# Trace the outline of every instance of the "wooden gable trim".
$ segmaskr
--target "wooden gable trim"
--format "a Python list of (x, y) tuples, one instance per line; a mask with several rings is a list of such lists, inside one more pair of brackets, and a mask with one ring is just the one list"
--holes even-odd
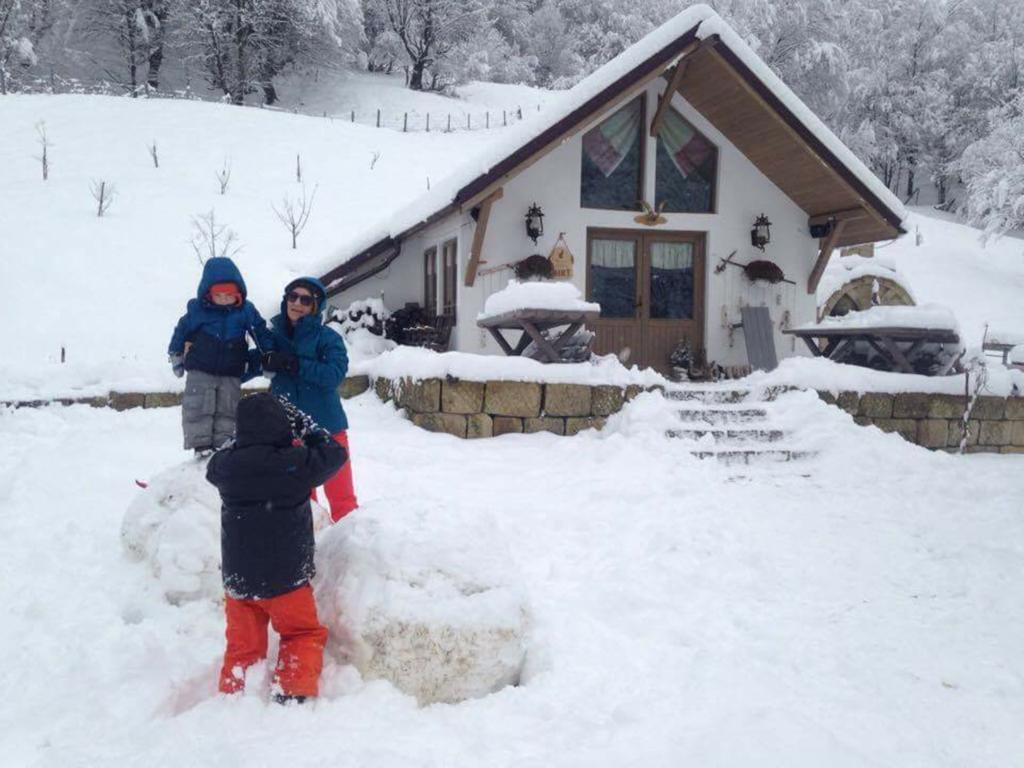
[(627, 102), (645, 89), (650, 82), (661, 75), (674, 61), (691, 53), (700, 45), (696, 26), (608, 86), (579, 107), (498, 163), (488, 172), (465, 186), (456, 195), (455, 200), (463, 212), (481, 203), (492, 191), (541, 159), (585, 127), (593, 117), (607, 110), (610, 105)]
[(488, 197), (482, 201), (476, 223), (472, 245), (464, 282), (465, 286), (470, 287), (474, 285), (478, 267), (482, 263), (481, 256), (492, 206), (495, 202), (503, 197), (503, 188), (498, 188)]
[(659, 99), (658, 105), (650, 127), (650, 134), (651, 138), (657, 138), (665, 114), (669, 107), (673, 96), (681, 84), (690, 60), (689, 56), (682, 59), (677, 63), (668, 79), (668, 85)]

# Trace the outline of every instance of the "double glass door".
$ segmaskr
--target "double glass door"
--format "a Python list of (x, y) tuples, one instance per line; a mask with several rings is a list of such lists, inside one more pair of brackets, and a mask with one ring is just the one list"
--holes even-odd
[(616, 353), (628, 363), (668, 371), (670, 355), (680, 341), (687, 338), (692, 349), (705, 346), (703, 330), (705, 277), (704, 235), (700, 233), (592, 229), (588, 231), (587, 298), (602, 306), (600, 320), (591, 324), (596, 332), (595, 351), (599, 354)]

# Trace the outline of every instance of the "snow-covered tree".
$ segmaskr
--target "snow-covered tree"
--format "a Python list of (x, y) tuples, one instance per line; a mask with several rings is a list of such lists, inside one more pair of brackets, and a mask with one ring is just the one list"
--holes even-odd
[(51, 28), (54, 20), (50, 0), (0, 0), (0, 94), (7, 93), (9, 76), (13, 67), (27, 68), (37, 63), (36, 47), (41, 39)]
[[(89, 29), (92, 34), (109, 40), (126, 66), (127, 74), (126, 85), (133, 96), (137, 96), (140, 86), (139, 72), (143, 66), (147, 67), (145, 81), (149, 87), (156, 88), (159, 82), (159, 71), (162, 64), (164, 52), (165, 27), (169, 11), (169, 4), (164, 0), (99, 0), (90, 11)], [(119, 80), (116, 73), (111, 73)]]
[(967, 147), (958, 165), (966, 186), (967, 198), (964, 210), (970, 223), (982, 228), (986, 236), (999, 235), (1009, 230), (1024, 228), (1024, 89), (1010, 104), (992, 111), (989, 117), (990, 131), (986, 136)]

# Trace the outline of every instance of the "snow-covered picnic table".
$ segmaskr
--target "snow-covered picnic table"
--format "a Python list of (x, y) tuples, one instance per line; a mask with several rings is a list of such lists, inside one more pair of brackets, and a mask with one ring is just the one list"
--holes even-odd
[[(520, 356), (533, 341), (545, 362), (561, 362), (560, 350), (573, 338), (585, 322), (596, 320), (600, 314), (600, 304), (583, 301), (578, 288), (570, 283), (558, 282), (512, 282), (502, 290), (489, 297), (477, 319), (477, 325), (488, 330), (507, 356)], [(503, 335), (502, 331), (520, 331), (521, 335), (514, 347)], [(551, 337), (543, 332), (562, 327), (557, 336)]]
[[(960, 346), (959, 328), (954, 316), (947, 308), (936, 305), (918, 306), (877, 306), (865, 311), (853, 312), (837, 317), (828, 317), (816, 323), (807, 324), (782, 331), (802, 339), (814, 355), (841, 361), (857, 341), (865, 342), (891, 366), (891, 370), (904, 373), (915, 373), (914, 360), (926, 344)], [(946, 375), (957, 361), (957, 355), (946, 356), (934, 375)]]

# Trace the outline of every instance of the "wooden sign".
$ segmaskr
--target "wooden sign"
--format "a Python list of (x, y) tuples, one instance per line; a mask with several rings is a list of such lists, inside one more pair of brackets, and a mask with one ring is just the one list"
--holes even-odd
[(549, 254), (548, 259), (552, 266), (552, 277), (556, 279), (567, 279), (572, 277), (574, 258), (564, 238), (564, 233), (560, 233), (559, 237), (555, 245)]

